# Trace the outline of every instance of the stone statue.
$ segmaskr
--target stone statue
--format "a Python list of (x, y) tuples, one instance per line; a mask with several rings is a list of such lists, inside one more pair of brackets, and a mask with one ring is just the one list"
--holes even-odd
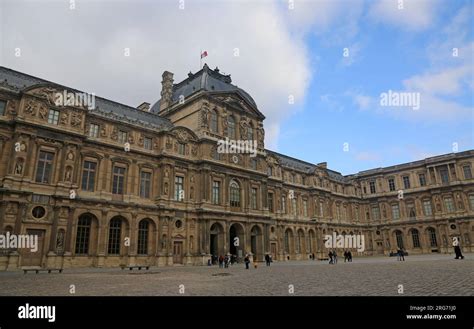
[(257, 127), (257, 132), (258, 146), (263, 148), (264, 147), (264, 143), (265, 133), (264, 129), (262, 125), (259, 125), (258, 129)]
[(202, 118), (201, 126), (205, 128), (208, 128), (209, 124), (209, 118), (210, 112), (208, 108), (207, 107), (203, 107), (201, 111), (201, 120)]
[(248, 137), (248, 133), (249, 125), (248, 121), (246, 117), (242, 117), (240, 121), (240, 132), (241, 138), (242, 140), (246, 140)]
[(17, 175), (21, 175), (23, 171), (23, 160), (21, 159), (19, 159), (16, 164), (15, 167), (15, 174)]

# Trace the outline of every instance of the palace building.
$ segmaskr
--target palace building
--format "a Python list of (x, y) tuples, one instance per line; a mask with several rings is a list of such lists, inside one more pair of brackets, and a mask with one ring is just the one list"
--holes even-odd
[[(0, 270), (13, 270), (25, 266), (58, 267), (98, 267), (143, 264), (163, 266), (176, 264), (203, 265), (214, 255), (234, 254), (240, 257), (250, 253), (256, 261), (262, 261), (267, 252), (277, 261), (323, 258), (328, 253), (323, 241), (326, 234), (364, 234), (365, 248), (363, 252), (352, 251), (354, 255), (387, 255), (402, 246), (409, 254), (452, 252), (452, 237), (459, 237), (464, 252), (474, 252), (474, 181), (473, 176), (474, 150), (453, 153), (388, 167), (369, 170), (346, 176), (327, 168), (326, 163), (312, 164), (264, 148), (264, 116), (251, 96), (233, 84), (230, 76), (205, 67), (176, 84), (172, 73), (165, 71), (162, 76), (161, 97), (155, 104), (143, 103), (135, 108), (96, 96), (92, 102), (57, 102), (57, 95), (83, 94), (77, 90), (0, 66), (0, 234), (38, 235), (38, 252), (17, 248), (0, 250)], [(218, 151), (218, 142), (226, 140), (256, 141), (253, 154), (243, 152), (223, 153)]]

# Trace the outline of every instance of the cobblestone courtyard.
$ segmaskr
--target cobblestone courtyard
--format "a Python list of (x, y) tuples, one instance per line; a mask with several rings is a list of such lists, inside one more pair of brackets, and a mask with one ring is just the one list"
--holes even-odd
[(247, 296), (290, 295), (291, 284), (294, 288), (294, 295), (323, 296), (398, 296), (398, 285), (403, 284), (404, 295), (439, 296), (474, 296), (474, 254), (467, 254), (464, 260), (454, 260), (452, 255), (436, 255), (408, 256), (405, 262), (400, 262), (394, 257), (379, 257), (355, 258), (353, 263), (345, 263), (340, 257), (338, 265), (331, 265), (321, 261), (298, 261), (273, 263), (269, 268), (260, 263), (257, 269), (252, 267), (248, 271), (241, 263), (227, 269), (221, 269), (216, 266), (186, 267), (152, 267), (149, 271), (125, 270), (115, 268), (95, 269), (67, 269), (62, 274), (32, 273), (24, 274), (20, 271), (0, 273), (0, 296), (71, 296), (70, 289), (74, 284), (76, 296), (129, 296), (133, 295), (144, 296), (178, 296), (184, 287), (184, 295), (210, 295)]

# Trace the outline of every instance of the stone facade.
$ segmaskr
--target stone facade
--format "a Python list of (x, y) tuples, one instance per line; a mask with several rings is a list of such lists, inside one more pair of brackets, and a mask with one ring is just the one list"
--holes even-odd
[[(5, 68), (0, 69), (0, 232), (38, 235), (40, 250), (36, 253), (17, 249), (1, 250), (0, 269), (14, 270), (22, 266), (67, 267), (146, 264), (159, 266), (176, 264), (205, 265), (212, 254), (221, 255), (230, 252), (240, 256), (251, 253), (258, 262), (269, 252), (275, 260), (300, 260), (325, 256), (324, 235), (329, 234), (364, 234), (366, 243), (364, 255), (387, 255), (401, 244), (410, 254), (452, 251), (451, 237), (459, 237), (464, 252), (474, 251), (474, 182), (472, 175), (474, 151), (458, 152), (385, 168), (374, 169), (345, 176), (327, 168), (325, 163), (314, 165), (264, 149), (263, 115), (247, 93), (231, 84), (231, 77), (205, 67), (178, 84), (173, 84), (173, 73), (163, 73), (161, 99), (150, 108), (147, 104), (134, 108), (96, 97), (94, 109), (74, 104), (65, 106), (55, 103), (55, 95), (76, 90)], [(255, 158), (246, 153), (220, 154), (216, 142), (226, 137), (235, 140), (255, 140), (258, 146)]]

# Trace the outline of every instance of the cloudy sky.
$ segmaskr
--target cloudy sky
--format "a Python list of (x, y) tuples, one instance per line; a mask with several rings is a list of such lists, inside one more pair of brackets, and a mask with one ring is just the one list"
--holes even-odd
[[(209, 55), (205, 60), (211, 68), (218, 66), (222, 72), (232, 75), (233, 83), (249, 92), (267, 118), (265, 122), (267, 148), (314, 163), (327, 161), (330, 168), (348, 174), (368, 169), (411, 161), (435, 155), (474, 148), (473, 115), (474, 64), (473, 1), (409, 0), (366, 1), (362, 0), (201, 1), (181, 0), (164, 1), (61, 0), (45, 1), (0, 0), (0, 65), (82, 90), (135, 107), (145, 101), (153, 103), (159, 98), (162, 71), (169, 70), (175, 74), (175, 82), (181, 81), (189, 71), (196, 72), (200, 65), (200, 50), (207, 50)], [(413, 106), (381, 106), (380, 96), (390, 90), (397, 93), (419, 93), (420, 109), (414, 110)]]

